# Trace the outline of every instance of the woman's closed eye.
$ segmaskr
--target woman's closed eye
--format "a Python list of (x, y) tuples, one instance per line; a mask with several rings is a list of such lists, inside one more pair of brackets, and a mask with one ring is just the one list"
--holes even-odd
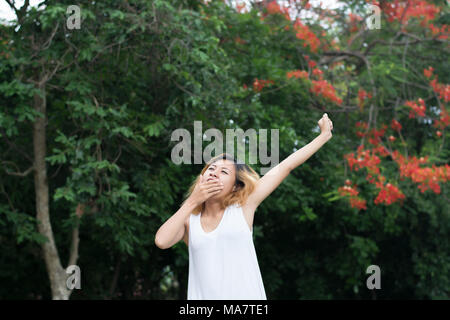
[[(224, 170), (222, 170), (222, 172), (228, 175), (228, 172)], [(207, 169), (209, 170), (213, 170), (215, 169), (211, 167), (209, 168)]]

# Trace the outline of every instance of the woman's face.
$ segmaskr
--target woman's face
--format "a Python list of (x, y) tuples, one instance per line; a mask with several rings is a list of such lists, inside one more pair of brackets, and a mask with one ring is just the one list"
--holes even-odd
[(204, 173), (204, 177), (208, 181), (209, 179), (216, 178), (223, 183), (224, 187), (221, 192), (212, 197), (218, 198), (216, 197), (222, 197), (226, 195), (232, 191), (234, 187), (236, 178), (235, 177), (235, 167), (233, 161), (222, 159), (215, 162), (208, 167)]

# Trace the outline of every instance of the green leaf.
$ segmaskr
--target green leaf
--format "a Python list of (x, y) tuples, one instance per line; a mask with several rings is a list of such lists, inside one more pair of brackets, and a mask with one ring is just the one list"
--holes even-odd
[(173, 66), (170, 64), (165, 63), (164, 65), (163, 63), (163, 69), (167, 71), (169, 71), (173, 69)]

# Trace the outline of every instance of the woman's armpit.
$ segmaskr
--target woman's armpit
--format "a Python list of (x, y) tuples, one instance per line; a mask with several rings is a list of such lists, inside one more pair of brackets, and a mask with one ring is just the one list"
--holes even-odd
[(183, 240), (188, 247), (189, 241), (189, 217), (188, 217), (185, 222), (184, 227), (185, 225), (185, 232), (183, 238)]

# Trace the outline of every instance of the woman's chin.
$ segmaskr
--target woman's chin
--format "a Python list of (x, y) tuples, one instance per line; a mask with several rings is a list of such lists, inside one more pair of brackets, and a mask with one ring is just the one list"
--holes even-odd
[(216, 194), (210, 197), (210, 198), (217, 199), (221, 198), (223, 196), (222, 192), (220, 192)]

